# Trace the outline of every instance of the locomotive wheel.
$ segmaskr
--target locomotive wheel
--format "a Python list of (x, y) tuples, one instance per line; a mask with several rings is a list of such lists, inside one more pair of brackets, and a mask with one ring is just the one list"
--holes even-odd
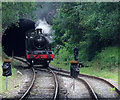
[(49, 67), (49, 63), (46, 61), (44, 65), (45, 68), (48, 68)]
[(45, 64), (44, 67), (47, 68), (49, 67), (49, 64)]

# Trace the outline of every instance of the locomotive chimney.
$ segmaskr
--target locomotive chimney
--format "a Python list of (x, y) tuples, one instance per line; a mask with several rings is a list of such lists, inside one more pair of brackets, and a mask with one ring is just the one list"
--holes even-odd
[(42, 34), (42, 29), (40, 28), (37, 29), (37, 34)]

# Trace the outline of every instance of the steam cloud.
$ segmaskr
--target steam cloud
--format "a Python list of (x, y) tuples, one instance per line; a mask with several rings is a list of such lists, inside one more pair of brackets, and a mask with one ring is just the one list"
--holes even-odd
[(36, 23), (35, 25), (36, 29), (38, 28), (42, 28), (43, 32), (43, 34), (45, 34), (46, 35), (49, 42), (51, 43), (52, 41), (51, 42), (52, 36), (50, 35), (52, 28), (52, 26), (47, 23), (45, 19), (41, 20), (40, 18)]

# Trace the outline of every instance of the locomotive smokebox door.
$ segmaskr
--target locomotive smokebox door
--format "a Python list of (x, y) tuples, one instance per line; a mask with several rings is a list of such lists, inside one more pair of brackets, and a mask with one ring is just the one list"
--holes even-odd
[(7, 76), (5, 77), (10, 76), (12, 75), (11, 66), (11, 61), (9, 60), (4, 60), (2, 67), (3, 71), (3, 76)]
[(78, 74), (79, 76), (79, 71), (80, 67), (79, 66), (79, 62), (77, 61), (71, 61), (70, 70), (70, 74), (73, 78), (77, 78)]

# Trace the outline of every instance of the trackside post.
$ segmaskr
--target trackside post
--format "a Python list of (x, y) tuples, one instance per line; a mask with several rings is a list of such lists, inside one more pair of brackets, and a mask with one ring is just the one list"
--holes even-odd
[(5, 59), (2, 66), (3, 72), (3, 74), (1, 75), (6, 76), (6, 90), (8, 90), (8, 76), (11, 76), (12, 75), (11, 66), (11, 61), (6, 59)]
[(79, 62), (77, 61), (71, 61), (70, 70), (70, 76), (74, 77), (73, 78), (73, 91), (75, 88), (75, 78), (77, 78), (79, 74), (79, 68), (80, 70)]

